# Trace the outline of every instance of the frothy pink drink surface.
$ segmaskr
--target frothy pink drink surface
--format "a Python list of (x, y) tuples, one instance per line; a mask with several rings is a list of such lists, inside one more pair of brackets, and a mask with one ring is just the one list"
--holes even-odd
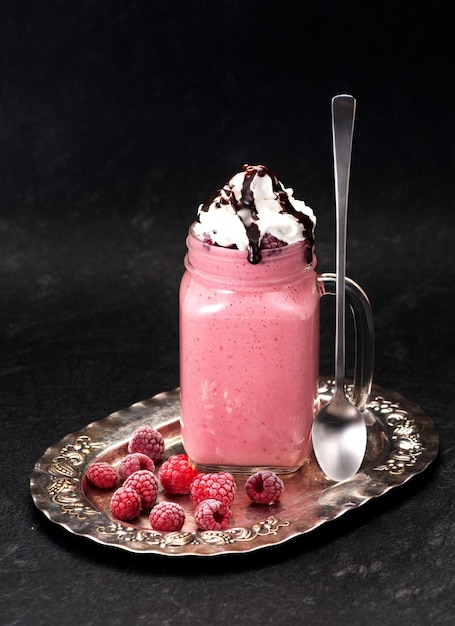
[(310, 449), (310, 435), (317, 397), (319, 344), (319, 306), (320, 296), (314, 260), (308, 265), (305, 245), (301, 242), (273, 250), (263, 251), (261, 263), (255, 264), (247, 263), (244, 252), (205, 244), (190, 234), (188, 238), (188, 252), (185, 262), (187, 270), (182, 280), (180, 295), (181, 429), (186, 452), (197, 465), (204, 468), (231, 467), (243, 468), (270, 467), (284, 472), (296, 470), (304, 461)]

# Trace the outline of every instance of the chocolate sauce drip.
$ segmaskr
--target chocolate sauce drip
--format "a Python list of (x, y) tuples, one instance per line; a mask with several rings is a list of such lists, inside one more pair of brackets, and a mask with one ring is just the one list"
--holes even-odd
[(249, 243), (248, 256), (248, 261), (252, 264), (257, 264), (261, 261), (262, 257), (260, 249), (260, 231), (256, 223), (252, 222), (246, 229), (246, 233), (248, 238)]
[(309, 216), (295, 209), (290, 201), (288, 196), (281, 186), (277, 177), (270, 171), (270, 170), (266, 170), (272, 181), (273, 189), (282, 208), (281, 213), (287, 213), (292, 215), (303, 227), (303, 233), (308, 242), (307, 255), (307, 262), (311, 264), (313, 257), (313, 248), (314, 244), (313, 227), (313, 222)]
[(273, 190), (282, 208), (280, 212), (292, 215), (303, 226), (303, 233), (308, 242), (308, 247), (306, 251), (307, 263), (311, 264), (313, 257), (314, 238), (313, 233), (313, 222), (309, 216), (295, 209), (275, 174), (265, 166), (261, 165), (253, 166), (246, 163), (242, 168), (245, 173), (240, 200), (237, 200), (228, 183), (209, 198), (201, 207), (201, 211), (208, 211), (211, 204), (218, 198), (217, 202), (218, 206), (230, 203), (243, 223), (249, 244), (248, 249), (248, 261), (253, 264), (259, 263), (262, 259), (260, 230), (256, 222), (259, 218), (255, 203), (254, 195), (251, 187), (255, 176), (263, 177), (267, 175), (271, 178)]
[(201, 207), (201, 211), (208, 212), (211, 205), (215, 202), (218, 197), (220, 199), (216, 202), (217, 206), (221, 206), (221, 204), (229, 204), (232, 196), (232, 192), (227, 185), (226, 186), (212, 194), (208, 199)]
[(258, 219), (258, 215), (251, 186), (255, 176), (261, 166), (253, 167), (255, 166), (244, 165), (242, 169), (246, 172), (244, 178), (240, 200), (238, 202), (233, 192), (231, 199), (232, 204), (244, 226), (249, 243), (248, 250), (248, 261), (253, 264), (257, 264), (261, 261), (262, 257), (260, 249), (260, 230), (256, 223)]
[(253, 180), (257, 172), (257, 169), (251, 166), (242, 166), (246, 173), (245, 174), (244, 181), (242, 186), (242, 190), (240, 202), (240, 209), (246, 209), (251, 212), (251, 217), (254, 219), (258, 219), (258, 216), (253, 193), (251, 187)]

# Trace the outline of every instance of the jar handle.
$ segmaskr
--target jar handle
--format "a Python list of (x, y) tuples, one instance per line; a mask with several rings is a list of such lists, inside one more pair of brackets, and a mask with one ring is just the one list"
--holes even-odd
[[(374, 366), (374, 323), (371, 305), (367, 296), (360, 286), (351, 279), (346, 278), (345, 286), (347, 302), (353, 315), (355, 334), (355, 359), (352, 400), (359, 410), (365, 410), (371, 390)], [(321, 284), (321, 295), (336, 295), (336, 274), (324, 273), (317, 277)]]

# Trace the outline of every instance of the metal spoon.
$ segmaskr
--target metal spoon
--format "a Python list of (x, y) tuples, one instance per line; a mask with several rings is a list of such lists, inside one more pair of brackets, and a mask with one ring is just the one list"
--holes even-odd
[(345, 480), (356, 474), (362, 463), (365, 453), (367, 438), (365, 419), (362, 414), (346, 397), (344, 388), (345, 376), (345, 288), (346, 254), (347, 208), (352, 141), (356, 102), (351, 95), (340, 95), (332, 98), (332, 126), (335, 184), (337, 236), (336, 247), (336, 318), (335, 341), (335, 388), (331, 401), (317, 413), (313, 424), (312, 433), (314, 454), (323, 472), (331, 479), (337, 481)]

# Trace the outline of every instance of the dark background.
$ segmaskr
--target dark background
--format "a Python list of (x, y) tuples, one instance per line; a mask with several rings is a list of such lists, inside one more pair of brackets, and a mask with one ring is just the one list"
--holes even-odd
[[(251, 623), (274, 624), (452, 624), (455, 607), (454, 407), (454, 225), (453, 22), (451, 2), (404, 2), (209, 0), (140, 1), (126, 0), (1, 1), (0, 6), (0, 399), (1, 527), (0, 576), (1, 624), (198, 624)], [(47, 520), (34, 506), (29, 493), (30, 471), (48, 446), (92, 421), (179, 384), (177, 299), (187, 228), (200, 204), (245, 162), (266, 164), (316, 211), (319, 270), (334, 271), (334, 219), (330, 116), (332, 95), (352, 92), (358, 104), (352, 165), (347, 272), (369, 292), (376, 319), (376, 383), (419, 404), (435, 422), (441, 438), (440, 457), (428, 470), (403, 487), (306, 536), (257, 554), (209, 559), (178, 559), (125, 553), (73, 536)], [(332, 373), (330, 330), (324, 330), (320, 372)]]

